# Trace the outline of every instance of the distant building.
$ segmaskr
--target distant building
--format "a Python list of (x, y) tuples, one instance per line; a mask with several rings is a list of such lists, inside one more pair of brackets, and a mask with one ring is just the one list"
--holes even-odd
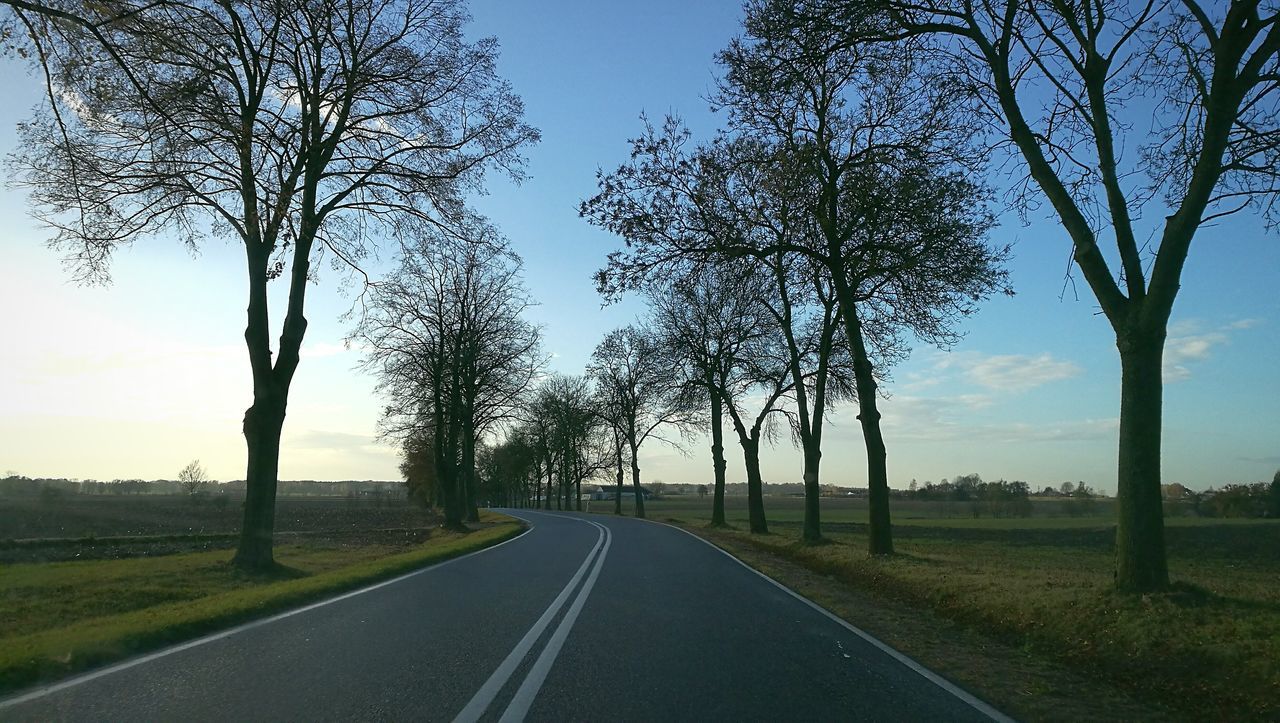
[[(592, 500), (615, 500), (618, 486), (598, 486), (590, 494), (589, 498)], [(647, 500), (651, 499), (651, 492), (648, 488), (641, 486), (641, 491), (642, 499)], [(623, 490), (623, 496), (634, 495), (634, 487), (631, 485), (624, 485)]]

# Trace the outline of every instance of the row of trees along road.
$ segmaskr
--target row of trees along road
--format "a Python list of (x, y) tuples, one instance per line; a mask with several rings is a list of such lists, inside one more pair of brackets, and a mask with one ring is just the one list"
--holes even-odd
[[(1265, 0), (1236, 0), (1206, 4), (1189, 0), (976, 3), (945, 0), (815, 0), (778, 13), (779, 21), (825, 35), (843, 48), (913, 47), (945, 64), (956, 83), (979, 101), (968, 108), (974, 121), (991, 126), (999, 143), (1011, 146), (1026, 173), (1015, 198), (1025, 212), (1045, 198), (1070, 238), (1072, 257), (1114, 331), (1122, 368), (1118, 468), (1117, 587), (1134, 591), (1158, 590), (1168, 585), (1161, 498), (1162, 357), (1169, 321), (1192, 242), (1200, 226), (1224, 215), (1260, 208), (1274, 222), (1280, 148), (1280, 6)], [(1157, 240), (1141, 245), (1144, 218), (1155, 219), (1148, 231)]]
[(613, 423), (607, 406), (608, 400), (598, 380), (583, 376), (552, 374), (542, 378), (527, 396), (520, 412), (502, 440), (483, 449), (478, 460), (482, 496), (492, 503), (563, 510), (582, 510), (582, 482), (615, 472), (620, 503), (628, 446), (620, 425)]
[[(480, 188), (487, 172), (496, 170), (520, 180), (523, 161), (519, 150), (539, 137), (522, 119), (522, 103), (495, 71), (497, 44), (493, 38), (470, 42), (463, 38), (466, 8), (456, 0), (282, 0), (261, 3), (202, 0), (32, 2), (1, 0), (5, 38), (46, 70), (48, 106), (24, 126), (12, 165), (80, 280), (106, 281), (113, 251), (146, 236), (176, 237), (194, 248), (209, 234), (231, 239), (244, 247), (248, 300), (245, 338), (253, 381), (253, 402), (244, 416), (247, 492), (243, 531), (234, 562), (248, 570), (273, 567), (272, 538), (281, 435), (289, 393), (307, 326), (304, 300), (321, 262), (360, 272), (371, 251), (389, 244), (416, 243), (426, 228), (467, 240), (465, 194)], [(268, 300), (273, 281), (284, 284), (287, 303), (274, 350)]]
[[(1160, 492), (1161, 366), (1168, 323), (1193, 238), (1202, 225), (1224, 215), (1255, 209), (1274, 222), (1280, 149), (1280, 8), (1263, 0), (1233, 0), (1206, 6), (1194, 0), (1107, 0), (973, 3), (966, 0), (750, 0), (743, 34), (718, 57), (725, 73), (712, 102), (727, 112), (728, 124), (712, 141), (695, 146), (675, 118), (643, 130), (626, 165), (600, 178), (600, 194), (581, 205), (584, 217), (628, 240), (597, 279), (608, 297), (746, 257), (809, 265), (828, 279), (849, 352), (868, 461), (871, 553), (891, 553), (885, 444), (879, 425), (876, 390), (884, 368), (902, 352), (906, 333), (943, 346), (954, 340), (953, 322), (987, 294), (1008, 291), (1002, 266), (1007, 251), (987, 245), (989, 191), (973, 179), (987, 178), (986, 159), (1006, 159), (1025, 174), (1004, 191), (1025, 218), (1045, 201), (1071, 240), (1071, 257), (1114, 330), (1122, 368), (1118, 468), (1117, 588), (1140, 593), (1168, 586)], [(1144, 218), (1154, 240), (1142, 246)]]
[(370, 288), (368, 303), (351, 341), (364, 350), (364, 366), (379, 379), (379, 391), (388, 401), (381, 423), (383, 436), (402, 443), (404, 461), (401, 469), (414, 497), (443, 508), (446, 527), (462, 528), (464, 520), (478, 521), (477, 449), (485, 437), (510, 422), (518, 415), (545, 361), (540, 351), (541, 331), (522, 316), (532, 303), (519, 280), (520, 262), (491, 227), (479, 219), (471, 219), (462, 238), (436, 233), (405, 253), (399, 269)]
[[(877, 390), (887, 368), (904, 353), (907, 334), (944, 347), (955, 340), (954, 322), (990, 293), (1006, 292), (1005, 249), (991, 247), (984, 238), (993, 220), (984, 209), (988, 190), (970, 179), (981, 177), (973, 126), (956, 121), (967, 98), (908, 46), (836, 46), (804, 25), (779, 23), (778, 15), (790, 17), (787, 3), (756, 3), (748, 6), (747, 34), (719, 55), (725, 72), (714, 101), (728, 111), (729, 125), (712, 141), (695, 147), (677, 119), (669, 118), (658, 128), (646, 122), (643, 135), (633, 141), (631, 162), (600, 178), (600, 193), (581, 205), (587, 219), (624, 237), (628, 243), (596, 278), (606, 297), (651, 287), (658, 279), (694, 276), (703, 268), (750, 263), (773, 281), (768, 287), (766, 343), (739, 360), (737, 372), (754, 382), (771, 404), (801, 395), (793, 425), (805, 448), (806, 539), (819, 536), (817, 494), (822, 420), (831, 390), (856, 399), (867, 452), (870, 507), (870, 552), (892, 553), (886, 446), (881, 432)], [(767, 405), (748, 427), (729, 388), (720, 389), (751, 467)], [(820, 321), (800, 334), (787, 306), (814, 304)], [(752, 502), (752, 530), (765, 531), (762, 507)], [(828, 386), (831, 370), (846, 370), (835, 390)], [(814, 363), (800, 363), (806, 349)]]

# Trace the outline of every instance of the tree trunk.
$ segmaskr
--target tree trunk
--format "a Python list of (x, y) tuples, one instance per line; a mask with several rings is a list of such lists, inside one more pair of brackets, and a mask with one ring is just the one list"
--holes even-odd
[(768, 530), (763, 503), (763, 484), (759, 460), (759, 441), (757, 437), (739, 439), (743, 449), (747, 478), (749, 520), (750, 532), (757, 534), (767, 534)]
[(843, 318), (851, 347), (859, 411), (858, 419), (862, 428), (867, 457), (869, 502), (869, 553), (873, 555), (888, 555), (894, 552), (892, 538), (887, 471), (887, 453), (880, 426), (880, 415), (877, 405), (877, 385), (872, 364), (868, 356), (859, 318), (853, 305), (847, 284), (841, 279), (836, 282), (838, 294), (842, 288), (850, 301), (843, 309)]
[(247, 447), (246, 494), (242, 532), (237, 552), (231, 563), (238, 568), (250, 571), (267, 571), (275, 567), (272, 549), (281, 434), (286, 411), (289, 387), (299, 361), (299, 351), (308, 324), (303, 313), (310, 243), (298, 242), (292, 267), (289, 298), (279, 343), (279, 353), (273, 365), (272, 360), (267, 293), (267, 266), (272, 245), (267, 243), (246, 245), (249, 297), (246, 313), (247, 321), (244, 335), (254, 386), (254, 404), (246, 411), (243, 427)]
[(575, 509), (578, 513), (582, 511), (582, 501), (581, 486), (582, 476), (578, 460), (575, 453), (574, 476), (574, 487)]
[(268, 393), (263, 399), (255, 399), (255, 404), (246, 411), (243, 427), (247, 448), (246, 494), (242, 532), (239, 544), (233, 563), (237, 568), (254, 571), (265, 571), (274, 567), (273, 542), (275, 499), (278, 482), (278, 469), (281, 435), (285, 412), (284, 400)]
[(552, 490), (554, 482), (554, 470), (549, 457), (547, 463), (547, 478), (546, 491), (543, 497), (543, 509), (548, 510), (552, 510)]
[(804, 462), (803, 475), (805, 498), (805, 509), (803, 525), (802, 540), (808, 543), (813, 543), (821, 541), (819, 471), (821, 452), (818, 444), (812, 439), (803, 440), (803, 448)]
[[(456, 530), (464, 528), (463, 521), (465, 513), (462, 497), (460, 493), (458, 467), (456, 460), (455, 450), (449, 440), (438, 437), (434, 440), (437, 482), (443, 499), (444, 528)], [(442, 429), (443, 425), (437, 423), (437, 430)], [(438, 414), (437, 420), (443, 416)]]
[(1169, 584), (1165, 547), (1161, 488), (1162, 362), (1164, 336), (1162, 332), (1159, 336), (1132, 334), (1118, 340), (1122, 369), (1117, 498), (1118, 504), (1116, 587), (1125, 591), (1144, 592), (1162, 590)]
[(711, 386), (711, 422), (712, 442), (711, 449), (713, 460), (714, 478), (713, 505), (711, 525), (717, 527), (726, 526), (724, 502), (727, 464), (724, 454), (722, 422), (723, 410), (722, 406), (723, 402), (719, 394)]
[(439, 476), (443, 491), (445, 520), (444, 525), (447, 529), (459, 530), (464, 529), (465, 507), (463, 497), (461, 493), (459, 476), (456, 464), (447, 463)]
[(464, 422), (463, 431), (462, 465), (461, 474), (463, 482), (464, 506), (467, 522), (479, 522), (476, 485), (474, 432), (469, 422)]
[(615, 515), (622, 515), (622, 499), (625, 475), (623, 466), (622, 449), (621, 444), (616, 447), (617, 453), (616, 482), (616, 489), (614, 511)]
[(640, 518), (645, 518), (645, 510), (637, 452), (638, 445), (633, 442), (630, 445), (632, 478), (634, 490), (635, 502), (634, 516)]

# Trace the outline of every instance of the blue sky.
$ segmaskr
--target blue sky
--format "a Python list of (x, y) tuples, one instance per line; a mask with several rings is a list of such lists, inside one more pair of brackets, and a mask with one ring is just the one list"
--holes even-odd
[[(76, 287), (42, 243), (48, 234), (27, 217), (21, 191), (0, 191), (0, 302), (0, 335), (7, 341), (0, 357), (0, 472), (92, 478), (170, 477), (196, 456), (221, 480), (243, 477), (243, 446), (238, 424), (251, 394), (241, 338), (245, 297), (240, 250), (212, 239), (194, 257), (176, 243), (150, 239), (118, 255), (110, 288)], [(738, 31), (738, 3), (472, 2), (473, 35), (497, 35), (502, 45), (501, 71), (525, 99), (528, 120), (543, 131), (542, 143), (528, 152), (530, 179), (518, 188), (496, 178), (475, 206), (498, 223), (525, 260), (527, 285), (540, 304), (533, 312), (559, 371), (579, 374), (603, 334), (643, 312), (634, 300), (603, 309), (589, 278), (619, 241), (577, 218), (577, 203), (595, 191), (594, 172), (623, 162), (641, 114), (679, 113), (704, 138), (717, 127), (704, 99), (715, 84), (714, 53)], [(1069, 249), (1065, 234), (1046, 218), (1024, 226), (1010, 214), (992, 237), (1015, 246), (1011, 270), (1017, 297), (993, 300), (963, 326), (968, 336), (948, 354), (920, 346), (894, 373), (883, 408), (893, 485), (972, 472), (1044, 485), (1080, 479), (1113, 490), (1120, 368), (1109, 326), (1081, 281), (1078, 301), (1064, 282)], [(1197, 487), (1270, 478), (1280, 462), (1280, 244), (1254, 216), (1241, 215), (1202, 231), (1192, 249), (1169, 335), (1165, 405), (1165, 479)], [(329, 271), (310, 292), (308, 341), (291, 397), (281, 467), (283, 478), (396, 478), (396, 453), (372, 440), (379, 407), (371, 380), (354, 370), (358, 355), (341, 347), (346, 328), (338, 318), (351, 302), (340, 275)], [(860, 435), (851, 412), (837, 412), (824, 447), (824, 482), (862, 486), (865, 477)], [(646, 480), (705, 482), (710, 475), (705, 440), (693, 439), (685, 453), (656, 446), (641, 453)], [(7, 102), (0, 110), (0, 148), (12, 148), (14, 126), (38, 100), (38, 86), (14, 60), (4, 60)], [(762, 459), (768, 481), (798, 480), (800, 457), (785, 438)], [(741, 464), (731, 455), (730, 479), (742, 478)]]

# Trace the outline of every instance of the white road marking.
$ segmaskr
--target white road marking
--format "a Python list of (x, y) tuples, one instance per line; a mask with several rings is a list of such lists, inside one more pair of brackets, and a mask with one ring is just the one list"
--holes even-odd
[[(555, 616), (564, 606), (573, 591), (586, 573), (597, 553), (603, 546), (607, 548), (608, 530), (602, 526), (582, 519), (600, 530), (599, 537), (577, 571), (558, 595), (455, 718), (453, 723), (472, 723), (480, 718), (507, 682)], [(523, 520), (519, 515), (505, 513)]]
[(37, 689), (31, 692), (0, 701), (0, 710), (23, 703), (161, 658), (234, 635), (244, 631), (268, 624), (382, 588), (494, 549), (515, 541), (533, 529), (532, 523), (525, 519), (529, 526), (518, 535), (495, 545), (450, 559), (391, 579), (262, 619), (250, 622), (110, 666)]
[(584, 520), (601, 529), (606, 534), (605, 543), (588, 578), (569, 609), (538, 657), (500, 719), (500, 723), (515, 723), (523, 720), (542, 686), (597, 579), (610, 547), (612, 534), (607, 527), (588, 520)]

